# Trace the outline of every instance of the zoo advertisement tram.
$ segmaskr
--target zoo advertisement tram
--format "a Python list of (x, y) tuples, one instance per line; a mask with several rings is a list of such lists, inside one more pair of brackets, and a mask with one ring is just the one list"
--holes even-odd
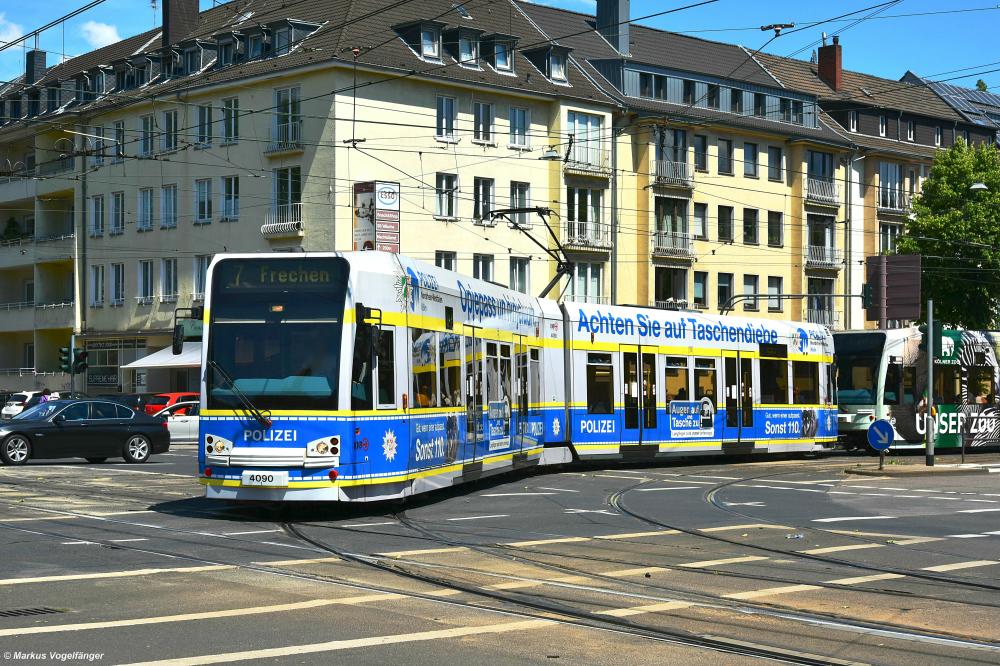
[(833, 339), (824, 326), (631, 307), (551, 302), (393, 254), (365, 253), (218, 255), (210, 267), (205, 314), (199, 472), (208, 497), (244, 500), (368, 501), (403, 497), (513, 469), (585, 459), (652, 460), (679, 455), (814, 451), (835, 446), (838, 414), (833, 401)]

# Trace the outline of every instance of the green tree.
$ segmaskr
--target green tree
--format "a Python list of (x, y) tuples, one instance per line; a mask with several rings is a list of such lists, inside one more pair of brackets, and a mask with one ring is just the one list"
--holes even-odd
[[(940, 151), (913, 207), (914, 213), (898, 243), (898, 254), (922, 254), (922, 300), (934, 299), (935, 317), (946, 324), (973, 329), (997, 329), (1000, 322), (1000, 172), (1000, 153), (993, 145), (971, 148), (960, 139), (948, 151)], [(970, 190), (975, 183), (985, 183), (987, 190)]]
[(980, 79), (978, 79), (976, 83), (976, 88), (980, 91), (986, 92), (988, 89), (987, 85), (984, 80)]

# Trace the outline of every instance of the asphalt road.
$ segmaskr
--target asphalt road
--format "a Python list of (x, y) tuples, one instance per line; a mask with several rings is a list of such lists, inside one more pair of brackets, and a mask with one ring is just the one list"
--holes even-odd
[(711, 459), (653, 467), (577, 467), (497, 478), (401, 503), (345, 506), (270, 507), (206, 501), (195, 480), (195, 449), (176, 448), (144, 465), (48, 461), (0, 470), (0, 655), (6, 664), (42, 662), (115, 664), (307, 663), (449, 663), (740, 664), (753, 662), (919, 664), (1000, 663), (1000, 474), (905, 479), (847, 476), (842, 470), (857, 459), (837, 457), (722, 464)]

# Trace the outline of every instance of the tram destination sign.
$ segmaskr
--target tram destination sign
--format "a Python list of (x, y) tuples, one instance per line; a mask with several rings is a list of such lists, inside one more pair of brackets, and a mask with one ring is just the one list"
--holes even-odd
[[(866, 280), (872, 295), (871, 304), (866, 310), (866, 316), (868, 320), (876, 321), (882, 318), (915, 320), (921, 317), (921, 255), (880, 255), (866, 257)], [(885, 287), (883, 291), (883, 276)]]

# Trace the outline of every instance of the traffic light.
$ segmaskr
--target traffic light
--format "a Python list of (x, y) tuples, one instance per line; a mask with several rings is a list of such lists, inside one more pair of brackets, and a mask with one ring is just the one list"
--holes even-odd
[(81, 374), (85, 372), (88, 367), (87, 359), (90, 353), (85, 349), (74, 348), (73, 353), (73, 370), (74, 374)]
[[(936, 356), (941, 355), (943, 331), (943, 324), (939, 322), (934, 322), (931, 335), (933, 339), (933, 349)], [(921, 334), (921, 341), (918, 348), (923, 351), (927, 351), (928, 333), (928, 328), (927, 324), (923, 324), (918, 327)]]
[(59, 366), (61, 372), (70, 373), (73, 371), (73, 350), (69, 347), (61, 347), (59, 350), (60, 357), (59, 358), (60, 363)]
[(864, 309), (871, 309), (874, 305), (874, 290), (873, 285), (867, 283), (863, 285), (862, 292), (863, 305)]

